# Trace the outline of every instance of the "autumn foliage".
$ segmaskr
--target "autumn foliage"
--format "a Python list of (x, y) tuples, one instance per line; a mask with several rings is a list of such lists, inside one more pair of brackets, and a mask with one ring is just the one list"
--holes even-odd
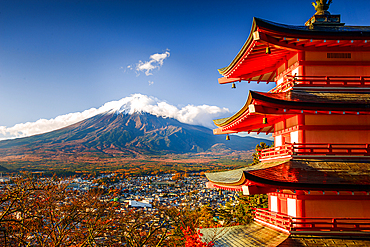
[(184, 235), (185, 243), (185, 247), (212, 247), (215, 245), (211, 242), (207, 243), (202, 242), (201, 238), (202, 234), (199, 229), (197, 232), (195, 232), (188, 226), (185, 228), (182, 227), (181, 229)]
[(175, 207), (169, 208), (162, 208), (158, 205), (150, 212), (143, 209), (130, 209), (119, 202), (114, 201), (110, 195), (102, 190), (96, 189), (83, 192), (69, 188), (69, 183), (56, 177), (48, 178), (36, 178), (27, 173), (21, 176), (13, 178), (7, 183), (0, 185), (0, 246), (77, 246), (81, 247), (88, 246), (128, 246), (132, 247), (157, 246), (187, 246), (212, 247), (213, 243), (203, 243), (198, 230), (201, 211)]

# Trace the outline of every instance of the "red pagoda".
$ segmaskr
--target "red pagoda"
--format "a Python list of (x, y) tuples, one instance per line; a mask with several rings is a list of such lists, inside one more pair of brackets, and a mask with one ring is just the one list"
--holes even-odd
[(230, 65), (218, 71), (223, 77), (218, 80), (220, 84), (240, 82), (275, 83), (275, 87), (269, 92), (250, 91), (245, 105), (234, 115), (228, 118), (213, 120), (218, 128), (214, 130), (214, 134), (228, 134), (242, 132), (272, 134), (274, 141), (274, 147), (262, 150), (259, 156), (259, 163), (237, 170), (215, 173), (207, 173), (208, 187), (228, 190), (241, 191), (246, 195), (267, 194), (269, 199), (268, 209), (256, 209), (254, 221), (267, 227), (287, 234), (310, 235), (351, 236), (364, 237), (370, 236), (370, 26), (347, 26), (340, 21), (340, 15), (331, 15), (328, 11), (331, 1), (321, 1), (313, 3), (317, 13), (302, 26), (283, 25), (254, 17), (250, 35), (242, 48)]

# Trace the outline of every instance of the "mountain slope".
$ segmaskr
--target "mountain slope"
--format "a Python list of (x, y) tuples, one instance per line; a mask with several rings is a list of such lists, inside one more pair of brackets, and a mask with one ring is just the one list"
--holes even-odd
[(201, 126), (197, 126), (181, 123), (175, 119), (159, 117), (146, 113), (123, 114), (109, 113), (98, 115), (67, 127), (47, 133), (19, 139), (0, 141), (0, 155), (6, 155), (24, 153), (40, 153), (44, 151), (53, 152), (70, 153), (96, 151), (125, 154), (153, 154), (176, 153), (199, 152), (210, 150), (216, 144), (223, 143), (222, 147), (234, 150), (248, 150), (253, 149), (260, 140), (254, 138), (233, 136), (232, 141), (225, 141), (224, 136), (215, 136), (210, 129)]

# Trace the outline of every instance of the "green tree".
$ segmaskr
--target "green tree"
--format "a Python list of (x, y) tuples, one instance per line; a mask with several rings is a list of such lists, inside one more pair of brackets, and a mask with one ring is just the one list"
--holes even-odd
[(240, 224), (244, 225), (249, 223), (253, 220), (254, 214), (254, 208), (268, 208), (268, 196), (264, 194), (250, 195), (246, 196), (246, 195), (239, 194), (233, 201), (228, 202), (225, 206), (220, 208), (218, 212), (221, 221), (223, 221), (223, 225), (233, 225)]
[(259, 163), (260, 154), (263, 149), (266, 149), (272, 147), (273, 145), (270, 146), (268, 145), (264, 142), (260, 142), (260, 144), (257, 144), (255, 149), (255, 153), (253, 155), (253, 164), (255, 164)]
[(236, 222), (240, 223), (241, 224), (246, 224), (250, 223), (253, 219), (254, 215), (254, 210), (257, 208), (267, 208), (268, 206), (268, 196), (264, 194), (258, 194), (254, 195), (250, 195), (246, 196), (244, 195), (240, 195), (238, 199), (239, 202), (236, 207), (235, 214)]

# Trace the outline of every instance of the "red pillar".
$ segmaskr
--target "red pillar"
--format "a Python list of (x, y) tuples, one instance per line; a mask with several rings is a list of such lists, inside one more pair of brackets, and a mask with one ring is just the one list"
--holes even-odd
[[(298, 51), (298, 62), (303, 61), (305, 61), (305, 53), (304, 51), (300, 51), (299, 53)], [(305, 67), (301, 65), (299, 65), (298, 70), (299, 75), (301, 76), (305, 76)]]
[(303, 114), (299, 114), (298, 117), (298, 139), (300, 143), (305, 143), (305, 131), (299, 128), (305, 125), (305, 115)]

